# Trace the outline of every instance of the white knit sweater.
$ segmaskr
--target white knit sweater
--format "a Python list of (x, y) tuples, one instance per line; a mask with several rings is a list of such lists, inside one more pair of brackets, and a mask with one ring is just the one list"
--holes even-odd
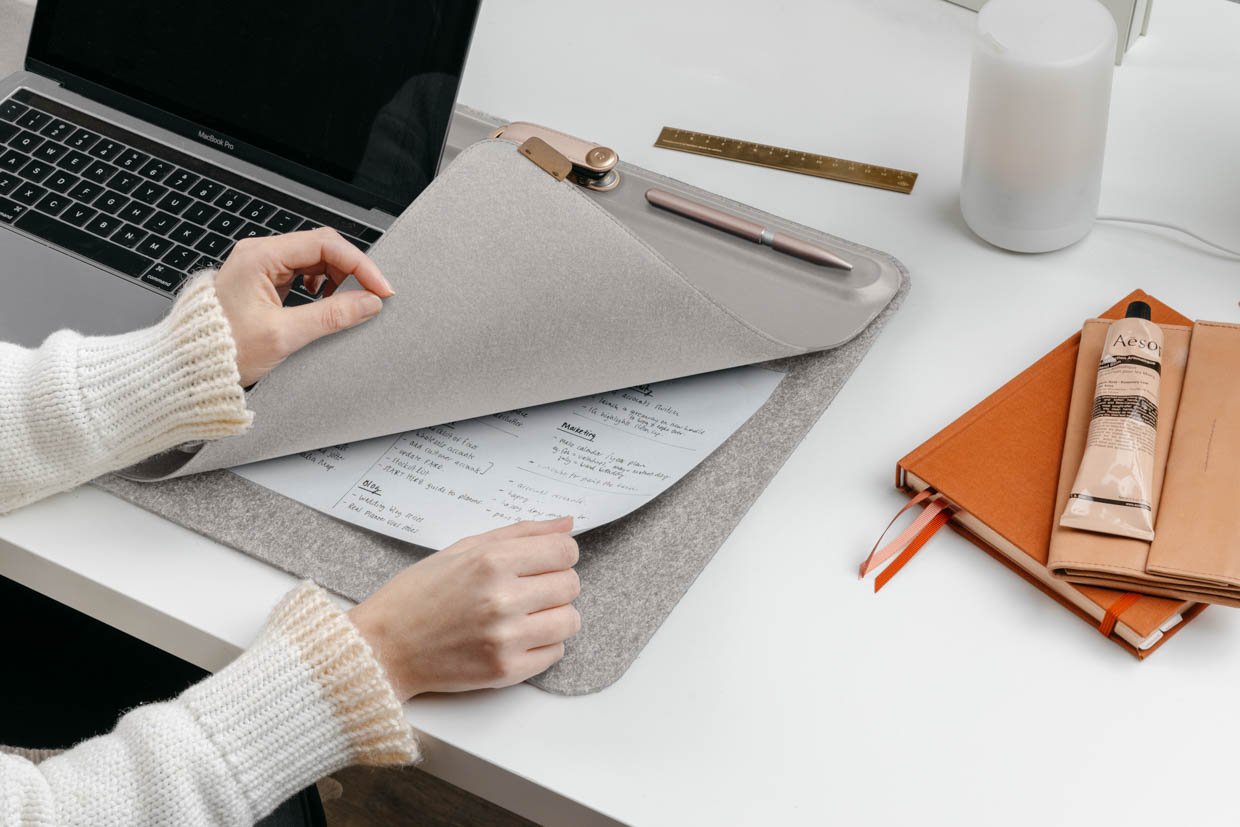
[[(255, 644), (225, 669), (171, 701), (141, 707), (125, 715), (111, 734), (95, 738), (39, 763), (0, 753), (0, 825), (241, 825), (253, 823), (290, 795), (324, 775), (350, 764), (399, 764), (417, 760), (417, 745), (389, 683), (363, 637), (322, 591), (307, 582), (283, 599)], [(185, 442), (238, 434), (250, 424), (235, 362), (235, 347), (209, 273), (188, 283), (166, 319), (150, 329), (115, 337), (83, 337), (72, 332), (57, 332), (35, 351), (0, 343), (0, 514)]]

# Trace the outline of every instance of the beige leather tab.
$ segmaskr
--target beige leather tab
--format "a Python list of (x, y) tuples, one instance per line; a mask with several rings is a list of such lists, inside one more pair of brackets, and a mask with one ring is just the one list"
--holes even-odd
[(572, 165), (569, 160), (540, 138), (530, 137), (523, 142), (518, 148), (518, 152), (530, 160), (558, 181), (563, 181), (572, 170)]
[(1221, 586), (1240, 587), (1240, 510), (1236, 505), (1240, 490), (1240, 326), (1211, 322), (1197, 322), (1193, 332), (1189, 362), (1167, 470), (1162, 509), (1146, 567), (1149, 572)]

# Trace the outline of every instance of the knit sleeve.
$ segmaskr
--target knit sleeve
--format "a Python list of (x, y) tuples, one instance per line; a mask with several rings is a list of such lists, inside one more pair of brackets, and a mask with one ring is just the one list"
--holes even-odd
[(249, 825), (269, 812), (284, 799), (323, 776), (350, 764), (387, 765), (409, 763), (418, 758), (418, 745), (379, 663), (356, 628), (320, 589), (305, 583), (280, 602), (258, 642), (224, 670), (190, 689), (174, 701), (141, 707), (124, 716), (111, 734), (94, 738), (38, 764), (13, 756), (0, 755), (0, 825)]
[(213, 272), (195, 277), (183, 290), (166, 318), (152, 327), (119, 336), (85, 337), (69, 330), (53, 334), (36, 350), (0, 343), (0, 514), (106, 473), (124, 467), (185, 442), (240, 434), (250, 423), (236, 365), (236, 351), (227, 320), (215, 294)]

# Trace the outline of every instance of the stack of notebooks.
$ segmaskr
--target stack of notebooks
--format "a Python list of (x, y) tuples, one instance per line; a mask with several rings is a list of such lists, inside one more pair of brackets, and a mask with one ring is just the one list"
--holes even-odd
[[(945, 523), (1140, 659), (1155, 651), (1204, 609), (1201, 594), (1221, 581), (1198, 578), (1189, 589), (1182, 568), (1165, 572), (1149, 543), (1056, 528), (1083, 450), (1105, 321), (1086, 325), (1086, 342), (1074, 335), (904, 458), (897, 464), (897, 486), (929, 505), (913, 542), (884, 575), (903, 564), (940, 523)], [(1205, 369), (1184, 379), (1190, 335), (1196, 350), (1198, 334), (1189, 319), (1138, 290), (1103, 314), (1103, 319), (1120, 319), (1130, 301), (1144, 301), (1151, 306), (1153, 322), (1174, 327), (1167, 338), (1174, 341), (1179, 355), (1164, 358), (1159, 450), (1164, 458), (1169, 453), (1167, 495), (1160, 505), (1163, 516), (1187, 506), (1173, 488), (1179, 445), (1170, 449), (1170, 425), (1178, 416), (1166, 401), (1184, 389), (1183, 409), (1199, 404), (1192, 397), (1220, 383)], [(1197, 419), (1207, 420), (1229, 401), (1207, 400), (1185, 431), (1198, 443), (1211, 437)], [(1193, 533), (1192, 519), (1161, 520), (1156, 525), (1156, 545), (1166, 534)], [(1127, 548), (1127, 565), (1123, 572), (1113, 569), (1112, 540)], [(1184, 469), (1212, 451), (1202, 443), (1184, 451)], [(1077, 535), (1056, 545), (1058, 571), (1052, 571), (1052, 536)], [(1199, 511), (1236, 497), (1234, 486)], [(1228, 585), (1232, 599), (1240, 599), (1240, 573)], [(1222, 446), (1234, 463), (1240, 455), (1235, 443)], [(1227, 344), (1240, 348), (1240, 336), (1232, 335)], [(1201, 557), (1178, 555), (1176, 564)], [(1228, 467), (1233, 480), (1240, 483), (1240, 472)], [(1076, 419), (1068, 440), (1070, 411)], [(933, 520), (923, 519), (939, 508)], [(1240, 409), (1231, 418), (1240, 421)]]

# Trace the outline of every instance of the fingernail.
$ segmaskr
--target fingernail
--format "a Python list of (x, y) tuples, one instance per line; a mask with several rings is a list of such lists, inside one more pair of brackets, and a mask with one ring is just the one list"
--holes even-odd
[(364, 318), (369, 318), (378, 314), (382, 308), (382, 300), (376, 295), (366, 292), (360, 300), (360, 305)]
[(379, 276), (382, 286), (386, 289), (388, 297), (395, 295), (395, 290), (387, 279), (380, 272)]

